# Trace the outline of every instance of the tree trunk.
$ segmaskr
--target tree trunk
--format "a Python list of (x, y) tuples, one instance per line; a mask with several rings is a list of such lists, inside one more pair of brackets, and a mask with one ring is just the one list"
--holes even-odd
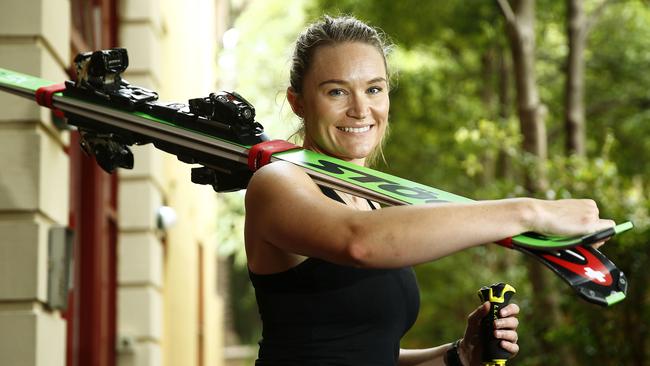
[[(498, 114), (498, 118), (505, 121), (509, 119), (511, 114), (510, 110), (512, 101), (511, 98), (511, 80), (510, 75), (512, 71), (508, 59), (505, 49), (500, 44), (497, 50), (498, 58)], [(498, 155), (495, 169), (497, 178), (502, 179), (509, 179), (512, 175), (510, 160), (507, 154), (504, 150), (501, 150)]]
[[(480, 93), (485, 117), (490, 119), (494, 118), (496, 107), (497, 96), (495, 92), (495, 77), (497, 68), (496, 59), (496, 50), (494, 46), (490, 46), (485, 50), (481, 56), (481, 71), (482, 87)], [(483, 170), (480, 176), (480, 184), (483, 186), (493, 183), (495, 176), (496, 159), (493, 156), (483, 155), (480, 157)]]
[[(547, 141), (545, 121), (547, 113), (546, 107), (541, 103), (536, 81), (535, 64), (535, 0), (514, 0), (515, 5), (509, 13), (514, 17), (507, 17), (506, 28), (511, 49), (515, 76), (517, 110), (520, 122), (520, 127), (523, 137), (523, 150), (534, 158), (533, 170), (526, 175), (525, 186), (529, 193), (544, 192), (548, 186), (543, 162), (547, 159)], [(507, 0), (502, 0), (499, 3), (509, 7)]]
[[(516, 97), (517, 110), (520, 122), (520, 127), (523, 137), (523, 151), (533, 157), (534, 162), (531, 170), (526, 173), (525, 180), (525, 186), (530, 195), (546, 191), (548, 185), (544, 165), (547, 158), (547, 139), (545, 123), (547, 112), (546, 108), (541, 102), (537, 86), (535, 67), (535, 0), (514, 0), (512, 8), (507, 0), (497, 0), (506, 20), (506, 29), (511, 50), (515, 75)], [(554, 352), (557, 358), (563, 360), (563, 365), (577, 365), (575, 357), (570, 350), (552, 343), (544, 335), (563, 322), (557, 292), (551, 285), (550, 272), (537, 262), (528, 261), (528, 267), (529, 277), (533, 288), (532, 301), (533, 305), (543, 319), (531, 323), (540, 336), (537, 340), (542, 350), (549, 350), (542, 357), (543, 362), (548, 360)]]
[(481, 97), (487, 115), (492, 116), (495, 109), (495, 104), (497, 96), (495, 93), (494, 81), (497, 68), (497, 62), (496, 58), (497, 54), (497, 50), (494, 46), (490, 46), (485, 50), (481, 56), (481, 76), (482, 80)]
[(611, 0), (603, 0), (588, 17), (584, 10), (584, 4), (582, 0), (567, 0), (567, 28), (569, 53), (567, 59), (565, 93), (565, 121), (566, 141), (565, 146), (567, 155), (574, 154), (580, 156), (586, 156), (586, 129), (584, 95), (584, 53), (589, 32)]
[(567, 23), (568, 45), (569, 49), (566, 72), (565, 97), (565, 111), (566, 151), (567, 155), (574, 154), (580, 156), (586, 156), (585, 145), (586, 136), (585, 131), (584, 83), (584, 53), (586, 40), (587, 24), (582, 0), (567, 0)]
[(499, 79), (498, 83), (499, 97), (499, 105), (498, 112), (500, 118), (506, 119), (510, 117), (510, 110), (512, 101), (511, 92), (511, 80), (510, 76), (512, 69), (506, 54), (507, 51), (500, 45), (498, 51), (499, 58), (498, 65), (498, 71)]

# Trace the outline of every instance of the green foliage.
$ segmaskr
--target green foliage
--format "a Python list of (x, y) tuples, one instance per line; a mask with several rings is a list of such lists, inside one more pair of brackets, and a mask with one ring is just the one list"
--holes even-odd
[(239, 30), (240, 37), (235, 52), (236, 68), (232, 71), (236, 72), (236, 82), (235, 89), (255, 106), (257, 120), (263, 123), (266, 133), (275, 138), (286, 138), (298, 128), (299, 122), (286, 102), (285, 92), (288, 85), (290, 65), (294, 42), (305, 23), (305, 0), (287, 0), (285, 1), (252, 1), (236, 21), (235, 28)]
[[(440, 131), (454, 131), (469, 122), (479, 120), (483, 113), (481, 102), (474, 96), (478, 92), (478, 80), (464, 75), (466, 70), (477, 67), (477, 60), (473, 55), (453, 54), (442, 46), (434, 45), (426, 48), (422, 47), (411, 51), (398, 50), (391, 61), (398, 74), (399, 84), (393, 91), (391, 97), (391, 137), (386, 148), (387, 166), (379, 168), (401, 176), (409, 176), (447, 190), (462, 192), (472, 186), (471, 177), (467, 178), (458, 162), (459, 157), (454, 134), (440, 133)], [(436, 168), (420, 171), (420, 175), (414, 177), (411, 168), (414, 162), (425, 164)]]
[[(492, 28), (489, 23), (498, 22), (500, 17), (496, 3), (485, 1), (472, 1), (470, 6), (467, 2), (459, 1), (378, 0), (368, 1), (346, 0), (323, 0), (316, 2), (314, 6), (309, 8), (311, 17), (317, 17), (324, 13), (333, 15), (350, 14), (381, 28), (395, 43), (407, 48), (423, 44), (430, 44), (432, 40), (443, 42), (452, 48), (463, 49), (471, 47), (474, 42), (481, 39), (472, 37)], [(447, 23), (452, 18), (454, 22), (455, 27), (449, 27)]]
[(592, 137), (589, 147), (593, 152), (605, 138), (605, 131), (611, 131), (617, 143), (621, 148), (613, 158), (624, 175), (647, 175), (647, 164), (639, 164), (639, 158), (650, 156), (650, 140), (644, 137), (650, 135), (650, 76), (646, 71), (650, 65), (650, 12), (647, 5), (636, 2), (627, 2), (613, 5), (607, 9), (601, 21), (590, 36), (587, 60), (587, 97), (590, 102), (587, 108), (587, 117), (589, 121), (603, 128), (588, 131)]
[(243, 267), (246, 265), (246, 256), (242, 244), (244, 241), (244, 215), (243, 196), (242, 192), (233, 192), (235, 193), (218, 194), (217, 215), (217, 231), (219, 247), (218, 248), (218, 254), (223, 257), (232, 257), (236, 265)]
[[(462, 335), (467, 314), (478, 306), (476, 292), (480, 286), (499, 281), (509, 282), (518, 289), (515, 300), (522, 307), (520, 334), (521, 354), (509, 364), (526, 365), (557, 364), (552, 350), (542, 348), (541, 339), (550, 342), (552, 348), (569, 347), (579, 364), (650, 365), (650, 271), (650, 255), (645, 238), (650, 234), (650, 185), (648, 181), (650, 166), (645, 161), (650, 151), (650, 72), (650, 6), (640, 1), (611, 2), (591, 31), (585, 56), (586, 64), (587, 158), (565, 156), (563, 117), (567, 46), (565, 2), (537, 0), (537, 73), (541, 99), (548, 108), (549, 158), (546, 165), (550, 189), (540, 195), (545, 198), (591, 197), (598, 201), (603, 217), (633, 221), (637, 228), (606, 245), (603, 250), (627, 275), (630, 285), (628, 299), (607, 310), (582, 301), (555, 276), (549, 286), (558, 293), (564, 322), (547, 329), (539, 326), (548, 320), (544, 309), (535, 308), (527, 265), (531, 259), (493, 245), (476, 248), (416, 268), (422, 297), (419, 321), (404, 339), (403, 347), (428, 347), (454, 340)], [(298, 0), (286, 1), (253, 1), (236, 25), (242, 31), (238, 51), (238, 90), (257, 107), (258, 115), (273, 136), (287, 136), (297, 126), (283, 102), (288, 76), (290, 46), (305, 21), (326, 14), (351, 14), (382, 28), (398, 46), (389, 61), (398, 78), (391, 91), (391, 136), (385, 149), (386, 162), (379, 170), (478, 199), (489, 199), (524, 195), (523, 174), (533, 166), (533, 158), (522, 153), (519, 126), (514, 111), (513, 71), (502, 73), (497, 65), (503, 59), (508, 67), (509, 52), (501, 15), (495, 1), (323, 0), (308, 2), (306, 14)], [(229, 253), (241, 252), (241, 207), (233, 203), (242, 198), (225, 199), (223, 206), (238, 214), (233, 218), (218, 217), (226, 236), (222, 250)], [(240, 290), (241, 299), (236, 308), (250, 306), (251, 293)], [(590, 14), (602, 1), (585, 0), (585, 8)]]

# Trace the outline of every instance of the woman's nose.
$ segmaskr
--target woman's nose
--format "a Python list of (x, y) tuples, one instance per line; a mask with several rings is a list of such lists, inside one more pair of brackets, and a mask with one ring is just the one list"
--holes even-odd
[(359, 119), (363, 119), (367, 117), (369, 113), (369, 105), (367, 99), (363, 96), (353, 95), (350, 100), (350, 104), (347, 113), (348, 117)]

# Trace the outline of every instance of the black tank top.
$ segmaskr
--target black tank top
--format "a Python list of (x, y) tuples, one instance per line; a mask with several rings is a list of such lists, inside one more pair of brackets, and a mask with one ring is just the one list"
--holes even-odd
[[(397, 365), (400, 339), (415, 322), (419, 308), (419, 292), (413, 268), (391, 269), (364, 269), (339, 265), (316, 258), (308, 258), (297, 266), (280, 273), (260, 275), (248, 271), (254, 287), (263, 327), (259, 353), (255, 365), (260, 366), (298, 365), (303, 366), (346, 365), (362, 366), (367, 365), (380, 366)], [(331, 189), (321, 188), (326, 195), (341, 202), (341, 198)]]

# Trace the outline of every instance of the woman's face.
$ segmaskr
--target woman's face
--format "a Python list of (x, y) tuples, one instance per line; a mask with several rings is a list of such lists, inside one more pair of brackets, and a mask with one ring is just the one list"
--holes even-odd
[(304, 78), (303, 93), (289, 99), (295, 111), (305, 120), (305, 147), (320, 152), (363, 165), (367, 156), (377, 147), (385, 133), (388, 121), (389, 104), (387, 76), (383, 56), (374, 46), (357, 42), (351, 42), (330, 46), (321, 46), (315, 50), (310, 68)]

